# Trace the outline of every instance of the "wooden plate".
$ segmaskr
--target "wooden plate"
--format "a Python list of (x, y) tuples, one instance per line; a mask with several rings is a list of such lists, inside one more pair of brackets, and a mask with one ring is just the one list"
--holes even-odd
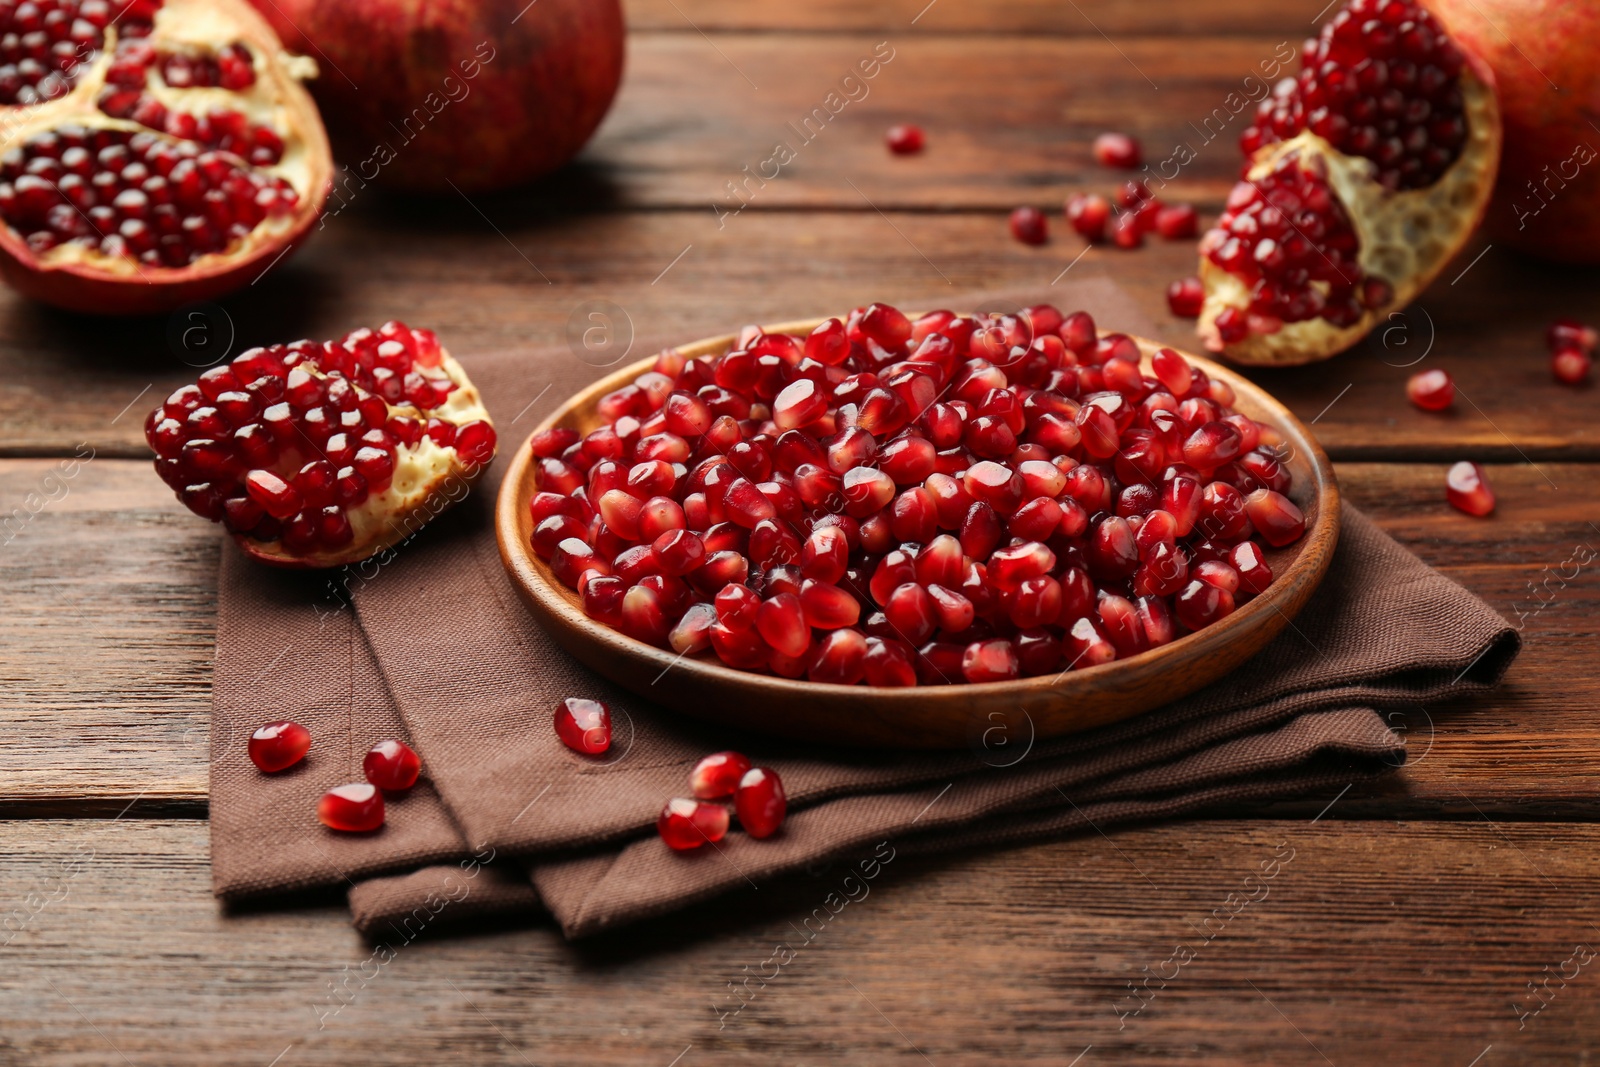
[[(1188, 360), (1235, 389), (1237, 410), (1277, 428), (1290, 448), (1291, 496), (1306, 515), (1307, 534), (1296, 544), (1266, 553), (1276, 578), (1267, 591), (1211, 627), (1135, 657), (1063, 674), (995, 683), (892, 689), (810, 683), (727, 668), (711, 652), (685, 658), (640, 642), (584, 616), (577, 593), (561, 584), (530, 546), (534, 464), (526, 440), (514, 451), (497, 503), (497, 536), (503, 561), (526, 603), (559, 644), (591, 669), (649, 700), (692, 717), (804, 740), (846, 746), (936, 748), (985, 745), (997, 729), (1017, 739), (1058, 737), (1129, 717), (1173, 701), (1222, 677), (1258, 651), (1290, 623), (1327, 572), (1339, 533), (1339, 494), (1331, 464), (1309, 431), (1283, 406), (1251, 382), (1226, 367), (1186, 353)], [(653, 357), (612, 373), (568, 400), (533, 432), (558, 425), (586, 432), (601, 424), (594, 407), (602, 395), (630, 382), (653, 364)], [(679, 347), (689, 358), (724, 353), (735, 339), (731, 334)], [(768, 331), (805, 336), (818, 324), (816, 320), (769, 326)], [(1146, 362), (1159, 345), (1139, 338)]]

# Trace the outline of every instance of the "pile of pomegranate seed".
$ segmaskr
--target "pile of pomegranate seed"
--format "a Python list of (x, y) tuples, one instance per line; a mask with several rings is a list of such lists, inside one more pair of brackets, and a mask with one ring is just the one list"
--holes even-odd
[(702, 758), (692, 771), (690, 779), (692, 798), (675, 798), (667, 802), (657, 820), (658, 835), (674, 850), (685, 851), (722, 840), (731, 824), (727, 805), (716, 802), (731, 796), (740, 825), (753, 838), (764, 839), (775, 833), (786, 815), (786, 796), (779, 776), (769, 768), (753, 768), (749, 759), (738, 752), (725, 751)]
[(609, 750), (612, 738), (610, 714), (608, 707), (602, 702), (581, 698), (567, 698), (556, 709), (554, 719), (555, 730), (559, 738), (569, 749), (584, 755), (600, 755)]
[(1223, 215), (1201, 242), (1200, 250), (1212, 263), (1252, 284), (1250, 313), (1262, 322), (1295, 322), (1321, 317), (1341, 327), (1358, 322), (1367, 307), (1381, 306), (1391, 295), (1390, 287), (1380, 279), (1366, 277), (1358, 264), (1359, 239), (1347, 213), (1329, 186), (1320, 157), (1304, 162), (1293, 152), (1281, 158), (1269, 173), (1255, 181), (1237, 183), (1228, 198)]
[(382, 501), (402, 461), (424, 449), (453, 449), (468, 468), (485, 464), (495, 455), (495, 433), (488, 421), (451, 422), (437, 413), (460, 385), (443, 365), (443, 352), (434, 333), (391, 321), (378, 330), (358, 329), (337, 342), (304, 341), (249, 350), (177, 390), (147, 418), (145, 428), (159, 474), (191, 510), (259, 543), (278, 542), (292, 554), (334, 551), (352, 545), (357, 535), (351, 519), (371, 528), (388, 520)]
[(1551, 325), (1547, 334), (1547, 340), (1552, 356), (1552, 372), (1556, 379), (1564, 384), (1579, 385), (1586, 381), (1591, 369), (1593, 353), (1596, 347), (1597, 335), (1594, 328), (1572, 319), (1560, 319)]
[(1450, 375), (1442, 369), (1432, 369), (1417, 373), (1408, 380), (1406, 388), (1407, 396), (1416, 407), (1429, 411), (1444, 411), (1451, 407), (1455, 394), (1455, 385)]
[(1447, 499), (1450, 504), (1466, 514), (1478, 517), (1486, 517), (1494, 511), (1496, 503), (1495, 495), (1484, 471), (1478, 464), (1462, 460), (1451, 467), (1447, 475)]
[(1243, 131), (1239, 143), (1248, 157), (1263, 145), (1286, 140), (1308, 128), (1341, 152), (1369, 159), (1377, 165), (1376, 179), (1389, 189), (1416, 189), (1434, 184), (1459, 157), (1468, 135), (1459, 81), (1463, 57), (1431, 14), (1415, 0), (1354, 0), (1333, 16), (1306, 50), (1298, 79), (1285, 79), (1259, 106), (1254, 124)]
[(1029, 206), (1023, 206), (1015, 209), (1010, 215), (1009, 222), (1011, 233), (1020, 242), (1031, 245), (1043, 245), (1048, 239), (1048, 225), (1045, 216), (1036, 208)]
[(166, 140), (154, 134), (67, 124), (32, 136), (0, 158), (0, 216), (39, 253), (65, 244), (113, 256), (134, 258), (151, 267), (181, 268), (205, 254), (221, 252), (269, 217), (283, 217), (293, 212), (299, 196), (286, 180), (252, 169), (231, 153), (207, 149), (192, 140)]
[(919, 126), (908, 124), (891, 126), (886, 133), (886, 143), (892, 153), (902, 155), (915, 154), (923, 149), (925, 142), (924, 132)]
[(1129, 135), (1117, 132), (1107, 132), (1099, 135), (1093, 145), (1093, 153), (1097, 161), (1103, 166), (1127, 169), (1137, 169), (1142, 161), (1142, 152), (1138, 141)]
[(104, 47), (106, 27), (115, 24), (119, 39), (140, 38), (149, 34), (161, 0), (15, 0), (0, 5), (0, 105), (32, 106), (66, 95), (94, 63)]
[(892, 307), (874, 303), (799, 338), (746, 327), (728, 353), (691, 360), (667, 349), (650, 370), (597, 404), (603, 425), (584, 436), (564, 427), (536, 433), (532, 547), (562, 582), (578, 590), (587, 615), (647, 643), (689, 654), (710, 650), (731, 667), (820, 682), (890, 686), (989, 681), (1053, 673), (1130, 656), (1216, 622), (1273, 580), (1263, 545), (1284, 547), (1302, 536), (1305, 518), (1288, 498), (1291, 476), (1271, 447), (1277, 433), (1232, 410), (1233, 391), (1168, 348), (1157, 352), (1147, 375), (1137, 343), (1123, 334), (1098, 335), (1092, 317), (1044, 306), (978, 319), (938, 310), (913, 321)]
[(311, 739), (310, 731), (302, 725), (291, 721), (274, 721), (266, 724), (254, 731), (248, 742), (248, 756), (263, 773), (275, 773), (293, 766), (301, 761), (309, 750)]

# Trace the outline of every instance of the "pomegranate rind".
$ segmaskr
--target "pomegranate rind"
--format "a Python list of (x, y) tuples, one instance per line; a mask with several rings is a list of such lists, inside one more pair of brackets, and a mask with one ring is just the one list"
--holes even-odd
[(1393, 288), (1389, 302), (1367, 309), (1358, 322), (1343, 328), (1321, 318), (1283, 324), (1272, 333), (1252, 332), (1240, 341), (1225, 345), (1216, 326), (1217, 316), (1230, 307), (1249, 314), (1250, 284), (1201, 255), (1199, 275), (1206, 293), (1197, 329), (1206, 349), (1238, 364), (1297, 365), (1325, 360), (1357, 344), (1373, 327), (1410, 303), (1441, 273), (1478, 227), (1491, 200), (1502, 147), (1502, 125), (1492, 72), (1478, 57), (1466, 54), (1460, 82), (1468, 133), (1460, 157), (1433, 186), (1413, 190), (1392, 192), (1372, 178), (1377, 166), (1365, 158), (1347, 155), (1310, 130), (1257, 150), (1245, 181), (1258, 181), (1282, 158), (1292, 154), (1305, 161), (1320, 159), (1325, 166), (1328, 184), (1344, 206), (1360, 242), (1358, 262), (1364, 274), (1381, 278)]
[[(284, 135), (284, 156), (275, 166), (251, 168), (281, 177), (293, 186), (300, 199), (289, 215), (267, 218), (224, 252), (208, 254), (181, 268), (159, 267), (63, 245), (41, 255), (34, 252), (14, 229), (0, 222), (0, 277), (26, 296), (70, 311), (103, 315), (153, 314), (224, 295), (254, 282), (308, 236), (331, 190), (333, 167), (331, 149), (314, 101), (301, 82), (317, 75), (315, 61), (286, 52), (267, 20), (242, 0), (165, 0), (148, 41), (174, 51), (211, 50), (238, 40), (251, 46), (258, 58), (256, 84), (242, 91), (207, 88), (172, 89), (153, 76), (145, 91), (175, 110), (231, 109), (243, 112), (253, 123), (269, 125)], [(117, 45), (115, 26), (107, 29), (105, 47), (69, 93), (36, 107), (0, 107), (6, 133), (0, 140), (1, 152), (35, 134), (69, 122), (166, 136), (135, 122), (104, 115), (96, 105)]]
[[(345, 513), (355, 536), (350, 544), (334, 551), (292, 552), (277, 541), (263, 542), (242, 534), (232, 535), (244, 554), (262, 563), (288, 569), (327, 569), (365, 561), (406, 541), (443, 512), (463, 500), (489, 464), (468, 465), (453, 448), (441, 447), (425, 435), (415, 446), (397, 448), (391, 485)], [(492, 422), (479, 394), (460, 364), (444, 351), (439, 365), (457, 385), (443, 405), (423, 413), (405, 403), (391, 405), (391, 413), (440, 418), (461, 425), (474, 421)]]

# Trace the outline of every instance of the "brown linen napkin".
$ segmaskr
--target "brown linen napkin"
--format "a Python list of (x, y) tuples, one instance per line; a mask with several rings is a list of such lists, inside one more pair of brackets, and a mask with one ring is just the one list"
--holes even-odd
[[(1518, 647), (1515, 632), (1476, 598), (1429, 569), (1349, 508), (1333, 570), (1293, 627), (1230, 678), (1165, 709), (1077, 737), (1031, 745), (1029, 737), (977, 740), (972, 750), (943, 753), (844, 753), (707, 728), (666, 713), (594, 676), (555, 647), (520, 604), (501, 566), (490, 524), (499, 463), (465, 503), (384, 560), (334, 576), (284, 577), (225, 552), (222, 569), (213, 735), (213, 873), (217, 893), (231, 899), (347, 882), (357, 926), (377, 937), (396, 923), (408, 930), (450, 905), (450, 917), (532, 908), (541, 901), (569, 936), (587, 935), (879, 842), (910, 849), (952, 848), (1188, 813), (1216, 805), (1338, 787), (1403, 762), (1403, 746), (1377, 713), (1496, 682)], [(650, 829), (664, 799), (685, 792), (687, 772), (699, 755), (735, 746), (778, 770), (788, 787), (791, 815), (778, 837), (761, 843), (737, 833), (702, 855), (672, 855)], [(424, 757), (426, 782), (392, 804), (385, 829), (360, 838), (326, 832), (314, 819), (315, 798), (329, 786), (360, 779), (360, 757), (373, 740), (405, 735)], [(597, 373), (561, 352), (466, 358), (510, 448), (548, 410)], [(615, 749), (598, 762), (566, 751), (549, 728), (551, 709), (566, 695), (592, 695), (611, 703), (617, 720)], [(306, 765), (280, 776), (259, 776), (244, 755), (244, 737), (261, 721), (282, 716), (305, 722), (316, 738)], [(1051, 294), (1063, 308), (1090, 307), (1101, 321), (1138, 331), (1144, 324), (1123, 293), (1093, 280)]]

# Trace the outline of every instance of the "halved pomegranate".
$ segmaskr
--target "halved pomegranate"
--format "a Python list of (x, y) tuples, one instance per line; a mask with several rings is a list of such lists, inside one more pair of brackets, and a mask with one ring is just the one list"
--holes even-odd
[(1198, 329), (1206, 347), (1240, 363), (1297, 364), (1328, 358), (1357, 342), (1382, 317), (1407, 304), (1438, 275), (1479, 223), (1493, 190), (1501, 144), (1501, 121), (1490, 68), (1450, 39), (1437, 21), (1414, 0), (1349, 0), (1307, 49), (1299, 76), (1281, 81), (1240, 138), (1248, 159), (1221, 218), (1200, 244), (1200, 277), (1207, 291)]
[(227, 527), (247, 554), (266, 563), (288, 567), (332, 567), (363, 560), (413, 535), (422, 525), (459, 500), (496, 452), (496, 434), (474, 386), (433, 333), (390, 321), (378, 330), (358, 329), (337, 342), (304, 341), (250, 350), (177, 390), (145, 420), (146, 437), (157, 455), (156, 470), (192, 511)]
[(315, 106), (299, 81), (316, 74), (314, 61), (285, 53), (270, 27), (244, 0), (8, 0), (0, 5), (0, 121), (5, 131), (0, 173), (0, 276), (29, 296), (67, 309), (102, 314), (153, 313), (222, 295), (256, 279), (306, 236), (326, 200), (333, 170), (329, 146)]

